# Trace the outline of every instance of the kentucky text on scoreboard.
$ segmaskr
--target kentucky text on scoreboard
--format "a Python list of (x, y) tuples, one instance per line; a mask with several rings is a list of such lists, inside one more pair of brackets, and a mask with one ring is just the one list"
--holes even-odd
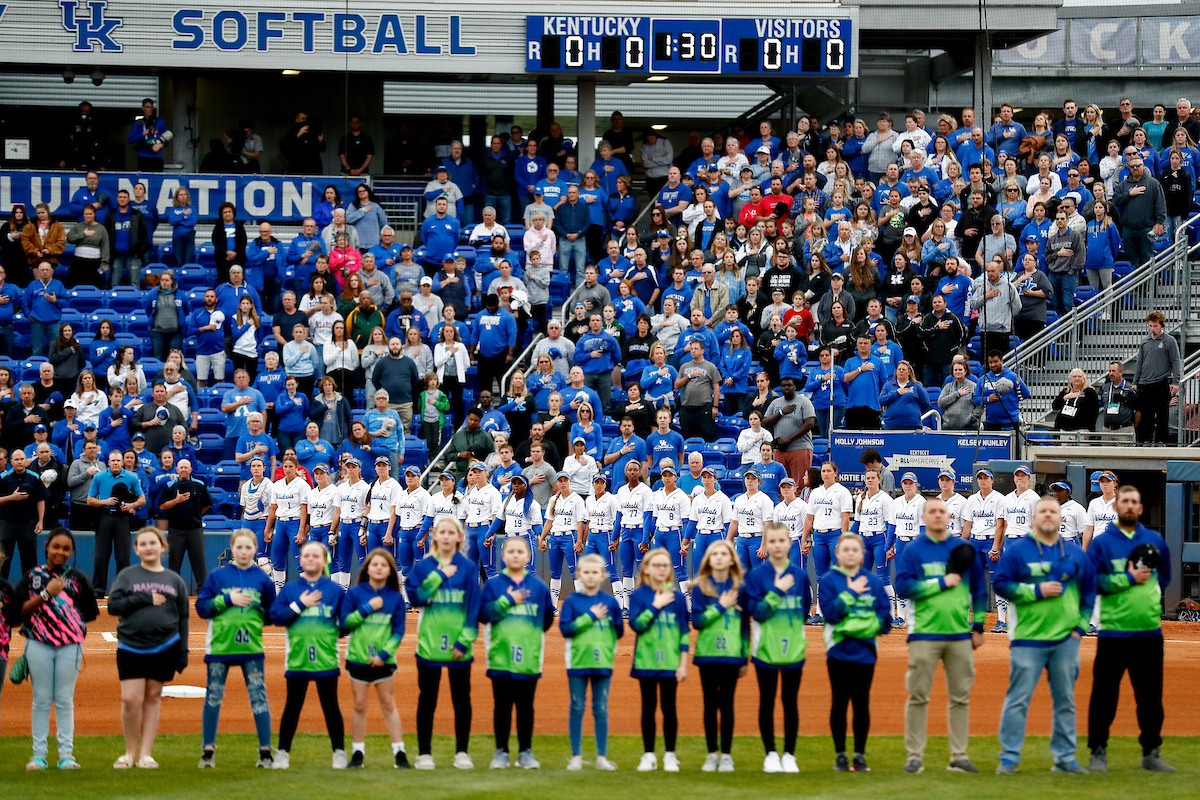
[(856, 76), (855, 29), (850, 19), (833, 17), (811, 18), (673, 19), (621, 16), (526, 16), (526, 69), (530, 72), (582, 73), (591, 72), (635, 73), (679, 73), (736, 76)]

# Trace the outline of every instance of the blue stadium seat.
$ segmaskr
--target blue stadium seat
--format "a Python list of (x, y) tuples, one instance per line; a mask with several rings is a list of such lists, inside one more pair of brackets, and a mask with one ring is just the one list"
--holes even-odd
[(157, 262), (149, 263), (143, 267), (142, 272), (143, 277), (150, 275), (160, 275), (169, 268), (168, 265), (160, 261), (155, 261)]
[(525, 229), (523, 224), (508, 224), (504, 226), (510, 237), (513, 242), (523, 242), (523, 240)]
[(203, 433), (199, 435), (200, 446), (199, 450), (204, 453), (214, 453), (218, 455), (218, 458), (212, 459), (214, 464), (221, 460), (219, 457), (223, 449), (225, 437), (219, 434)]
[(212, 508), (221, 512), (221, 516), (231, 519), (233, 519), (240, 506), (240, 501), (235, 492), (230, 492), (222, 489), (212, 488), (209, 493), (212, 500)]
[(143, 339), (149, 339), (151, 320), (143, 311), (137, 311), (127, 315), (122, 316), (119, 325), (122, 331)]
[(723, 437), (718, 439), (713, 445), (715, 450), (724, 453), (733, 453), (737, 452), (736, 439), (731, 437)]
[(1076, 288), (1074, 295), (1075, 304), (1080, 305), (1094, 297), (1098, 292), (1096, 288), (1089, 286), (1081, 286)]
[(158, 261), (165, 264), (169, 267), (174, 267), (177, 265), (175, 253), (175, 249), (172, 243), (160, 245), (152, 247), (149, 255)]
[(72, 325), (75, 332), (78, 334), (86, 323), (85, 316), (83, 313), (73, 308), (66, 308), (62, 310), (62, 317), (61, 322)]
[(143, 294), (141, 290), (133, 287), (121, 286), (109, 291), (107, 295), (107, 307), (120, 314), (128, 314), (143, 308)]
[(724, 462), (727, 469), (734, 470), (741, 466), (741, 453), (727, 453), (724, 457)]
[(106, 307), (106, 298), (103, 292), (95, 287), (80, 286), (70, 290), (68, 302), (71, 308), (86, 314), (97, 310)]
[(209, 277), (208, 270), (200, 264), (194, 263), (183, 265), (177, 272), (177, 279), (180, 288), (188, 291), (199, 288), (207, 288), (213, 285), (209, 281)]
[(727, 477), (720, 480), (720, 488), (731, 500), (745, 491), (744, 485), (740, 477)]
[(204, 529), (211, 531), (228, 531), (234, 528), (234, 521), (222, 515), (205, 515), (202, 520)]
[(213, 435), (218, 437), (222, 437), (226, 428), (225, 416), (218, 408), (204, 407), (199, 410), (199, 416), (198, 431), (203, 443), (205, 435)]
[(692, 437), (685, 439), (684, 450), (685, 454), (694, 451), (703, 451), (706, 447), (706, 443), (702, 437)]
[(237, 491), (241, 469), (241, 465), (234, 461), (220, 461), (210, 472), (214, 486), (229, 491)]
[(203, 266), (211, 266), (215, 267), (216, 263), (215, 254), (215, 246), (210, 242), (203, 242), (195, 248), (195, 254), (196, 262)]
[(13, 322), (14, 328), (14, 332), (18, 334), (23, 335), (28, 339), (31, 333), (31, 326), (30, 321), (24, 313), (19, 312), (14, 314)]

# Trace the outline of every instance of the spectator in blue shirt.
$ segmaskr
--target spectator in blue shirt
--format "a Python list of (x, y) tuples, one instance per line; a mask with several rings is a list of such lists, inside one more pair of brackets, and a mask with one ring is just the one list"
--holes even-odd
[(289, 288), (297, 286), (307, 286), (309, 278), (315, 267), (317, 254), (326, 252), (324, 241), (318, 231), (315, 219), (309, 218), (302, 223), (302, 229), (300, 234), (293, 238), (288, 248), (285, 259), (287, 266), (292, 272), (292, 284)]
[(237, 369), (233, 375), (235, 388), (227, 390), (223, 396), (220, 409), (226, 416), (226, 435), (221, 460), (232, 460), (240, 438), (248, 433), (247, 420), (250, 414), (256, 412), (264, 416), (267, 411), (267, 403), (265, 397), (258, 389), (249, 387), (249, 373), (243, 369)]
[(611, 402), (612, 372), (621, 362), (621, 353), (620, 346), (612, 335), (603, 331), (603, 318), (601, 312), (597, 310), (590, 313), (589, 330), (576, 341), (575, 365), (582, 370), (584, 377), (584, 384), (599, 396), (605, 415), (611, 414)]
[(849, 430), (878, 430), (880, 426), (880, 394), (886, 379), (883, 363), (872, 354), (872, 337), (864, 331), (856, 337), (856, 354), (847, 360), (843, 367), (843, 379), (846, 389), (845, 425)]
[(970, 277), (959, 272), (963, 262), (957, 257), (946, 258), (945, 269), (945, 275), (939, 280), (935, 291), (945, 297), (947, 310), (954, 314), (961, 319), (966, 319), (966, 307), (972, 285)]
[(672, 416), (670, 409), (662, 408), (656, 412), (657, 427), (645, 439), (647, 451), (651, 465), (656, 469), (662, 463), (663, 459), (669, 459), (679, 469), (683, 469), (683, 456), (685, 443), (681, 434), (670, 427)]
[[(604, 192), (604, 196), (608, 197), (617, 191), (617, 178), (623, 175), (628, 175), (628, 170), (622, 160), (613, 156), (611, 143), (605, 141), (601, 141), (598, 148), (598, 157), (589, 168), (596, 173), (600, 181), (599, 188)], [(711, 141), (708, 142), (711, 149)], [(712, 163), (715, 165), (715, 158)]]
[(31, 354), (35, 356), (45, 356), (49, 346), (57, 336), (57, 329), (62, 317), (62, 310), (67, 304), (67, 291), (64, 285), (53, 277), (53, 267), (48, 261), (42, 261), (36, 269), (35, 276), (25, 290), (23, 304), (31, 324)]
[(922, 427), (921, 416), (930, 410), (930, 404), (925, 388), (915, 380), (911, 364), (907, 361), (901, 361), (896, 367), (895, 377), (886, 384), (880, 395), (880, 405), (884, 408), (882, 422), (884, 430), (909, 429), (918, 429)]
[(262, 414), (255, 412), (246, 417), (247, 433), (236, 439), (236, 447), (234, 458), (241, 466), (240, 480), (247, 480), (251, 478), (250, 461), (257, 456), (269, 459), (270, 475), (274, 474), (277, 457), (280, 451), (276, 440), (265, 433), (264, 428), (264, 418)]
[(363, 419), (363, 423), (377, 445), (386, 449), (392, 462), (392, 470), (398, 474), (398, 468), (404, 457), (404, 426), (398, 413), (388, 407), (390, 396), (386, 389), (376, 389), (374, 399), (374, 407), (368, 410)]
[(524, 144), (524, 153), (516, 159), (514, 166), (514, 178), (517, 186), (518, 210), (517, 218), (523, 216), (524, 210), (528, 205), (534, 201), (534, 191), (537, 185), (547, 174), (547, 161), (537, 154), (538, 148), (537, 142), (531, 139), (527, 139)]
[[(810, 397), (815, 411), (821, 438), (828, 438), (831, 427), (841, 428), (845, 407), (845, 385), (843, 368), (833, 364), (831, 346), (821, 345), (818, 351), (819, 365), (811, 368), (803, 392)], [(832, 408), (832, 424), (829, 414)]]
[(612, 440), (603, 459), (604, 468), (612, 474), (623, 474), (628, 462), (635, 461), (641, 464), (643, 475), (648, 476), (650, 464), (646, 442), (634, 433), (634, 423), (631, 417), (626, 416), (621, 419), (619, 426), (620, 435)]
[(225, 345), (226, 313), (217, 307), (217, 297), (215, 289), (208, 289), (205, 293), (202, 307), (195, 310), (188, 316), (186, 333), (197, 338), (196, 353), (197, 379), (199, 387), (204, 388), (207, 383), (210, 367), (217, 383), (225, 381), (226, 352)]
[(1000, 121), (992, 126), (987, 136), (987, 142), (993, 145), (997, 153), (1003, 153), (1011, 158), (1018, 159), (1021, 141), (1027, 136), (1026, 130), (1022, 124), (1013, 120), (1014, 110), (1012, 104), (1004, 103), (999, 110)]
[(449, 204), (445, 196), (439, 196), (435, 201), (435, 214), (425, 219), (421, 226), (421, 238), (422, 246), (418, 252), (418, 259), (427, 264), (434, 265), (441, 263), (457, 246), (461, 233), (461, 226), (458, 220), (448, 214)]
[(336, 459), (337, 449), (332, 443), (320, 438), (320, 428), (319, 423), (309, 420), (305, 428), (305, 438), (296, 440), (294, 446), (299, 464), (311, 474), (314, 466), (319, 463), (330, 464), (332, 459)]

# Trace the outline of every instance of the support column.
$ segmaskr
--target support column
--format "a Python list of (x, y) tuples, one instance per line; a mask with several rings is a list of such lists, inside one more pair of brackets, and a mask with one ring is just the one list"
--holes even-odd
[(541, 137), (548, 135), (550, 124), (554, 121), (555, 113), (554, 77), (549, 75), (542, 75), (537, 78), (536, 87), (536, 119), (535, 128)]
[(589, 168), (596, 157), (594, 146), (596, 131), (596, 85), (594, 79), (580, 78), (577, 83), (578, 143), (578, 158), (577, 163), (581, 172)]
[(974, 49), (973, 92), (972, 102), (976, 113), (976, 125), (986, 131), (991, 127), (992, 91), (992, 53), (990, 45), (990, 34), (986, 31), (981, 31), (976, 35)]

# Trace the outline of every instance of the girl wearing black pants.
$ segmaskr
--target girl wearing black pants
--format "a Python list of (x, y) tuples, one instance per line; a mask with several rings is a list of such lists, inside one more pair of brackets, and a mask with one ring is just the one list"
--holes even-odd
[[(697, 570), (693, 593), (692, 624), (698, 633), (693, 661), (699, 670), (703, 693), (704, 709), (703, 715), (708, 754), (702, 767), (703, 772), (733, 772), (734, 766), (731, 751), (734, 727), (734, 699), (737, 683), (747, 670), (746, 662), (749, 640), (749, 618), (745, 613), (745, 591), (740, 561), (732, 544), (722, 538), (710, 545)], [(719, 720), (719, 752), (718, 747), (718, 716)]]
[(667, 772), (679, 772), (680, 764), (675, 752), (678, 724), (676, 704), (677, 683), (687, 678), (688, 616), (685, 596), (673, 584), (674, 571), (672, 557), (665, 548), (656, 548), (645, 555), (638, 577), (639, 586), (630, 595), (630, 626), (637, 635), (631, 675), (639, 680), (641, 694), (641, 727), (645, 751), (637, 767), (640, 772), (655, 771), (658, 765), (655, 752), (657, 707), (661, 703), (665, 749), (662, 768)]
[[(836, 547), (837, 565), (821, 577), (818, 590), (827, 630), (832, 630), (833, 644), (827, 652), (827, 666), (832, 688), (830, 724), (835, 751), (835, 772), (870, 772), (864, 755), (870, 724), (869, 699), (877, 655), (875, 638), (891, 630), (891, 607), (881, 579), (871, 570), (863, 570), (864, 550), (861, 537), (855, 533), (841, 535)], [(846, 750), (847, 707), (853, 705), (853, 762), (848, 758)]]
[(290, 750), (310, 683), (315, 683), (333, 749), (332, 768), (345, 769), (349, 764), (344, 748), (344, 724), (337, 697), (337, 684), (340, 671), (337, 645), (340, 631), (341, 607), (344, 590), (323, 573), (328, 559), (328, 549), (321, 542), (307, 542), (300, 552), (301, 577), (285, 586), (271, 605), (270, 614), (273, 624), (288, 628), (288, 649), (286, 670), (287, 698), (280, 725), (278, 748), (272, 765), (276, 770), (290, 767)]

